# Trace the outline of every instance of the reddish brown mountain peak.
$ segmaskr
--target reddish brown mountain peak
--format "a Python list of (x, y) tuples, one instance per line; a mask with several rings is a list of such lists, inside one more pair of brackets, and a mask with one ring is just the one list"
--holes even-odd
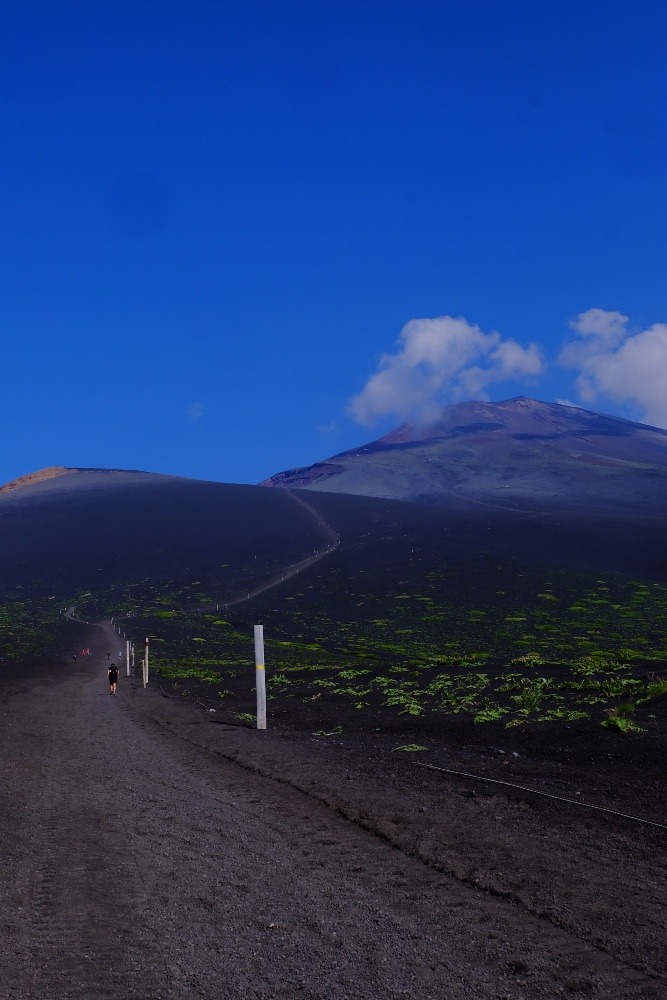
[(12, 481), (0, 486), (0, 493), (7, 492), (60, 476), (76, 471), (65, 467), (51, 466), (17, 478)]

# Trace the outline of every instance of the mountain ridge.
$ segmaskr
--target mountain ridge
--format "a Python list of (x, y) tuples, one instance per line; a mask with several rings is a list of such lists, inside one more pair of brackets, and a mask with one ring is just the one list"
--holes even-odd
[(517, 397), (497, 403), (471, 401), (442, 408), (439, 418), (427, 425), (404, 424), (376, 440), (306, 467), (287, 470), (269, 478), (260, 485), (277, 488), (298, 488), (440, 504), (452, 495), (485, 502), (541, 503), (614, 502), (650, 502), (657, 486), (667, 497), (667, 430), (570, 406)]

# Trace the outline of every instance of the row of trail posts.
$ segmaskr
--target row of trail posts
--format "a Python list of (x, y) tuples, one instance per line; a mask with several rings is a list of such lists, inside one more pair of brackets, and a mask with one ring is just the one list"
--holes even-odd
[[(125, 639), (125, 648), (126, 676), (130, 677), (135, 665), (135, 648), (133, 639), (126, 636), (119, 625), (114, 625), (113, 617), (109, 622), (117, 633)], [(142, 679), (143, 687), (147, 688), (148, 682), (149, 636), (144, 639), (144, 655), (141, 662), (142, 668)]]
[[(256, 699), (256, 729), (261, 730), (266, 730), (266, 694), (264, 642), (263, 625), (254, 625), (254, 632)], [(126, 674), (129, 678), (135, 665), (135, 648), (133, 640), (124, 636), (119, 625), (114, 625), (112, 617), (111, 623), (115, 630), (126, 639)], [(144, 641), (144, 654), (141, 662), (143, 687), (146, 688), (148, 684), (149, 649), (150, 637), (146, 637)]]

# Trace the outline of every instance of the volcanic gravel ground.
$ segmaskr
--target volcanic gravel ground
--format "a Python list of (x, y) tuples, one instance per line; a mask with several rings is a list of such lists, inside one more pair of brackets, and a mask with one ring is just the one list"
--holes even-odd
[[(544, 799), (499, 785), (487, 785), (419, 767), (394, 750), (397, 740), (360, 734), (347, 740), (216, 725), (214, 714), (123, 675), (115, 699), (108, 694), (106, 649), (119, 643), (110, 628), (89, 629), (71, 623), (73, 646), (89, 645), (94, 653), (75, 664), (55, 654), (53, 670), (21, 676), (5, 674), (0, 690), (1, 980), (8, 999), (243, 997), (270, 998), (551, 998), (557, 995), (614, 998), (661, 998), (667, 995), (665, 829)], [(459, 745), (430, 762), (488, 775), (570, 796), (573, 782), (587, 775), (538, 760), (493, 755)], [(613, 777), (601, 775), (595, 788), (576, 786), (584, 798), (660, 821), (659, 804), (621, 784), (614, 795)]]

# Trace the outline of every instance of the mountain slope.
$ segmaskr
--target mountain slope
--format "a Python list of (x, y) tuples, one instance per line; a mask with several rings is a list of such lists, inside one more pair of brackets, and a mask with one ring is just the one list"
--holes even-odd
[[(562, 508), (527, 511), (451, 496), (447, 504), (422, 504), (320, 491), (314, 492), (221, 484), (117, 470), (72, 470), (49, 479), (36, 475), (0, 498), (0, 661), (17, 662), (58, 625), (58, 611), (73, 604), (81, 618), (123, 616), (135, 635), (153, 635), (160, 656), (242, 666), (251, 655), (252, 624), (265, 623), (275, 645), (267, 647), (273, 662), (308, 663), (318, 649), (341, 666), (392, 654), (410, 662), (433, 653), (451, 655), (486, 650), (511, 657), (535, 650), (550, 658), (608, 648), (607, 643), (643, 650), (667, 648), (663, 614), (667, 537), (662, 510)], [(306, 699), (321, 697), (318, 687), (302, 691)]]
[(667, 496), (667, 431), (567, 406), (545, 403), (521, 397), (498, 403), (469, 402), (443, 408), (439, 421), (427, 427), (405, 425), (375, 441), (306, 468), (291, 469), (265, 480), (264, 486), (285, 487), (448, 504), (453, 496), (508, 506), (633, 506), (663, 502)]
[(192, 581), (214, 579), (220, 588), (239, 585), (311, 554), (322, 541), (322, 533), (313, 516), (289, 494), (262, 490), (257, 487), (214, 483), (149, 473), (99, 469), (71, 470), (47, 478), (37, 473), (23, 479), (23, 484), (0, 494), (0, 590), (20, 586), (35, 593), (69, 594), (73, 589), (95, 589), (124, 581), (150, 581), (151, 585), (176, 578)]
[[(512, 574), (517, 563), (530, 564), (545, 572), (554, 567), (576, 572), (613, 572), (662, 581), (667, 563), (667, 538), (662, 507), (626, 508), (618, 504), (603, 509), (542, 507), (532, 511), (490, 502), (474, 502), (462, 495), (448, 495), (447, 503), (423, 504), (321, 491), (297, 491), (197, 481), (151, 473), (76, 469), (47, 479), (35, 473), (22, 486), (0, 494), (0, 600), (57, 597), (69, 600), (83, 590), (99, 593), (113, 588), (128, 593), (173, 595), (173, 603), (204, 606), (233, 600), (285, 572), (275, 598), (281, 602), (303, 592), (302, 578), (319, 579), (312, 596), (336, 606), (342, 621), (359, 602), (350, 580), (362, 574), (365, 593), (383, 601), (388, 588), (398, 583), (418, 590), (429, 575), (455, 565), (470, 568), (469, 599), (481, 604), (473, 578), (480, 560), (493, 569), (492, 591), (505, 588), (494, 576)], [(323, 561), (292, 580), (288, 570), (319, 552)]]

